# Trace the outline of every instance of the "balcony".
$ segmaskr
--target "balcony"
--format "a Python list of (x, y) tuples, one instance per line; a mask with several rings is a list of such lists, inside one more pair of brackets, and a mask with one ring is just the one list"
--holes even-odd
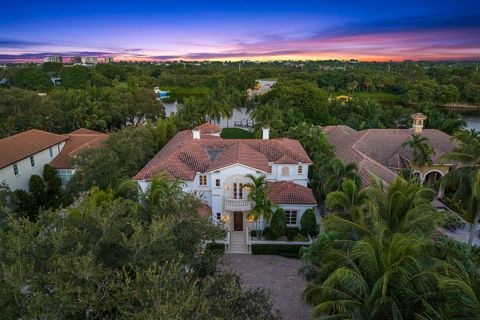
[(248, 199), (227, 199), (227, 197), (224, 201), (224, 209), (230, 211), (250, 211), (252, 208), (252, 204), (250, 200)]

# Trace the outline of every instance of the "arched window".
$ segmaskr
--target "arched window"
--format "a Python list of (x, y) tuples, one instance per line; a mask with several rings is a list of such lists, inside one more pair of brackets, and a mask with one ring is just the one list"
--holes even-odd
[(289, 174), (289, 167), (283, 167), (281, 171), (282, 176), (288, 176)]

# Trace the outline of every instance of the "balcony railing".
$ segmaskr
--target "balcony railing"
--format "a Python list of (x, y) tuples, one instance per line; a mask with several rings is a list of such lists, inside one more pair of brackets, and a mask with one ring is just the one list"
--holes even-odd
[(225, 210), (234, 211), (250, 211), (252, 208), (252, 204), (250, 200), (248, 199), (228, 199), (226, 198), (224, 202), (224, 208)]

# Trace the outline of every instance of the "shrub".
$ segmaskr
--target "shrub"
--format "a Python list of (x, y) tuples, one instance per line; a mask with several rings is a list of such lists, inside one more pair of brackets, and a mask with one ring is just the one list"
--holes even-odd
[(297, 245), (275, 244), (252, 244), (252, 255), (276, 255), (285, 257), (290, 258), (299, 258), (299, 254), (300, 250), (304, 245)]
[(300, 231), (300, 229), (296, 227), (287, 227), (286, 230), (286, 234), (287, 238), (291, 241), (295, 238)]
[(278, 208), (274, 213), (271, 220), (270, 225), (270, 232), (273, 239), (273, 240), (277, 239), (282, 236), (285, 235), (286, 231), (286, 218), (284, 210), (280, 208)]
[(12, 194), (12, 201), (13, 211), (24, 217), (26, 217), (32, 220), (37, 216), (38, 208), (35, 197), (29, 193), (21, 189), (16, 189)]
[(301, 226), (301, 233), (306, 236), (309, 235), (312, 237), (316, 236), (318, 232), (318, 227), (315, 216), (314, 211), (311, 209), (307, 209), (304, 213), (302, 217), (300, 222)]
[(45, 182), (42, 177), (41, 177), (37, 175), (32, 175), (29, 180), (29, 187), (30, 193), (35, 199), (37, 203), (37, 205), (41, 205), (45, 202), (46, 198), (46, 186)]
[(239, 128), (226, 128), (224, 129), (223, 129), (220, 135), (223, 139), (253, 139), (254, 137), (252, 133), (243, 129)]

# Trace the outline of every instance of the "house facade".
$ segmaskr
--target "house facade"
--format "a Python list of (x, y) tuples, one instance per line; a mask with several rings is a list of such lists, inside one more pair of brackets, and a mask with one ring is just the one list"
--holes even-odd
[[(402, 171), (408, 171), (422, 183), (432, 186), (452, 168), (453, 163), (445, 163), (441, 161), (442, 156), (453, 151), (457, 145), (450, 135), (436, 129), (424, 129), (424, 121), (428, 118), (420, 113), (412, 114), (412, 127), (408, 129), (369, 129), (358, 131), (345, 125), (329, 126), (322, 128), (329, 141), (334, 147), (335, 154), (346, 163), (357, 163), (359, 170), (359, 174), (366, 185), (372, 174), (387, 184), (395, 180)], [(414, 151), (405, 143), (412, 139), (412, 134), (427, 138), (426, 142), (432, 147), (434, 152), (431, 158), (431, 164), (419, 164), (414, 162)]]
[(109, 136), (106, 134), (87, 129), (82, 128), (65, 135), (68, 138), (65, 142), (64, 149), (51, 161), (50, 166), (55, 169), (62, 183), (62, 186), (65, 187), (73, 176), (76, 170), (73, 164), (74, 157), (82, 151), (89, 148), (94, 148), (100, 145)]
[(32, 175), (37, 175), (42, 176), (44, 166), (48, 164), (55, 168), (63, 183), (67, 183), (69, 179), (73, 174), (75, 170), (71, 162), (72, 157), (83, 149), (89, 147), (94, 147), (98, 145), (106, 138), (105, 134), (85, 129), (80, 129), (64, 136), (40, 130), (33, 129), (0, 139), (0, 183), (4, 183), (13, 191), (19, 189), (29, 191), (29, 180)]
[(261, 218), (257, 221), (249, 220), (249, 213), (253, 208), (253, 204), (249, 197), (249, 184), (253, 181), (246, 175), (252, 175), (256, 177), (265, 176), (267, 181), (266, 186), (267, 196), (278, 206), (286, 210), (287, 226), (298, 227), (304, 211), (317, 205), (312, 192), (307, 186), (308, 180), (308, 169), (312, 162), (299, 142), (291, 139), (269, 139), (269, 129), (264, 129), (263, 139), (223, 139), (219, 136), (222, 129), (215, 125), (206, 123), (190, 131), (180, 131), (133, 179), (138, 181), (143, 189), (147, 189), (153, 176), (161, 172), (171, 179), (176, 179), (184, 181), (184, 190), (196, 194), (208, 207), (209, 217), (214, 221), (225, 224), (232, 237), (230, 242), (237, 238), (243, 240), (250, 230), (263, 229), (267, 223)]
[(39, 130), (32, 129), (15, 135), (0, 139), (0, 183), (7, 184), (12, 191), (19, 189), (29, 191), (29, 180), (32, 175), (42, 175), (44, 165), (50, 163), (55, 157), (59, 155), (65, 145), (67, 137)]

